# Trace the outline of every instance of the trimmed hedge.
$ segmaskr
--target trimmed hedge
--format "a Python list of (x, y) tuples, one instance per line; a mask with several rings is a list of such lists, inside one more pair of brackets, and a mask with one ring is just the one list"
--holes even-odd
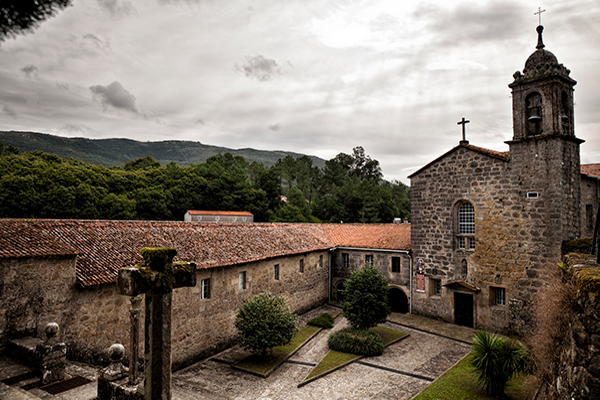
[(381, 338), (377, 333), (362, 329), (350, 328), (346, 328), (332, 334), (328, 339), (328, 345), (330, 349), (341, 352), (367, 356), (377, 356), (382, 354), (384, 349), (384, 344)]
[(322, 328), (329, 329), (333, 327), (333, 323), (334, 319), (331, 315), (327, 313), (324, 313), (308, 321), (308, 325), (314, 326)]

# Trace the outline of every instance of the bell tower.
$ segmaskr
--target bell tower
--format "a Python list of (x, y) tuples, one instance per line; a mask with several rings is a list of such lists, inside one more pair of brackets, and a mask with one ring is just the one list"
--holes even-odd
[[(517, 190), (516, 195), (532, 237), (539, 235), (544, 238), (542, 246), (547, 246), (543, 251), (549, 254), (559, 251), (562, 240), (578, 238), (580, 229), (580, 156), (579, 147), (583, 140), (576, 138), (574, 128), (573, 97), (576, 81), (570, 77), (570, 70), (558, 62), (556, 56), (545, 48), (542, 36), (543, 26), (539, 25), (536, 29), (537, 33), (537, 49), (527, 58), (523, 71), (518, 71), (513, 74), (514, 81), (508, 85), (512, 89), (513, 131), (513, 139), (507, 142), (510, 147), (510, 163)], [(529, 248), (540, 247), (541, 243), (528, 243)]]
[(538, 39), (536, 49), (528, 58), (522, 73), (518, 71), (513, 74), (514, 81), (508, 86), (512, 89), (513, 107), (513, 142), (541, 136), (558, 136), (574, 138), (573, 99), (574, 87), (577, 83), (569, 75), (571, 71), (558, 62), (556, 56), (551, 52), (545, 49), (542, 36), (543, 26), (537, 26)]

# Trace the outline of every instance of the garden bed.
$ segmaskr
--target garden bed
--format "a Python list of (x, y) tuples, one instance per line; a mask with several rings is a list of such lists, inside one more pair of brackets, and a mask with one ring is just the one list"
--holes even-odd
[(322, 328), (311, 326), (306, 326), (298, 331), (287, 345), (273, 347), (271, 354), (262, 357), (257, 355), (251, 355), (233, 365), (233, 368), (266, 378), (277, 368), (295, 353), (319, 332), (323, 329)]
[[(493, 400), (497, 398), (488, 396), (478, 383), (476, 375), (470, 364), (470, 356), (468, 355), (461, 360), (432, 383), (423, 391), (411, 400), (469, 400), (473, 399), (488, 400)], [(518, 376), (509, 382), (505, 390), (508, 400), (528, 400), (532, 398), (536, 389), (535, 380), (532, 376)]]
[[(342, 368), (364, 357), (364, 356), (340, 352), (333, 350), (329, 350), (323, 359), (315, 366), (298, 386), (300, 387)], [(410, 336), (407, 333), (383, 326), (382, 325), (369, 329), (379, 335), (380, 335), (386, 347)]]

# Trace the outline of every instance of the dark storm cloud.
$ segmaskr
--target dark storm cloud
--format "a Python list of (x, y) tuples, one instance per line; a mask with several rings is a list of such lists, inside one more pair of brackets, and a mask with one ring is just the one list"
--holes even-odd
[(70, 85), (66, 82), (56, 82), (56, 84), (57, 88), (58, 88), (65, 91), (69, 91), (70, 87)]
[(93, 93), (94, 97), (100, 100), (104, 107), (110, 106), (115, 108), (129, 111), (139, 115), (139, 112), (136, 107), (136, 100), (135, 96), (125, 89), (119, 82), (116, 81), (106, 86), (98, 85), (92, 86), (88, 89)]
[(0, 114), (3, 114), (13, 118), (17, 118), (17, 114), (15, 110), (10, 107), (6, 105), (2, 105), (1, 107), (0, 105)]
[(104, 10), (114, 17), (115, 16), (129, 15), (134, 11), (134, 7), (129, 1), (123, 0), (97, 0), (99, 7)]
[(21, 68), (21, 71), (29, 78), (33, 77), (37, 75), (38, 68), (34, 65), (30, 64), (31, 65), (26, 65), (25, 67)]
[(205, 125), (205, 123), (204, 119), (200, 118), (199, 118), (195, 120), (195, 123), (201, 125)]
[(438, 45), (459, 45), (509, 39), (519, 35), (520, 27), (524, 25), (532, 14), (528, 9), (514, 4), (508, 7), (505, 2), (497, 1), (492, 2), (472, 3), (463, 3), (449, 10), (444, 10), (431, 5), (420, 6), (413, 15), (419, 19), (429, 20), (428, 26), (439, 35)]
[(275, 60), (267, 58), (261, 55), (259, 55), (252, 57), (246, 57), (246, 63), (240, 66), (236, 64), (236, 70), (244, 73), (247, 77), (256, 79), (260, 81), (266, 81), (272, 79), (276, 75), (281, 74), (281, 69)]
[(280, 130), (281, 129), (281, 125), (279, 124), (271, 124), (273, 125), (269, 125), (268, 127), (271, 131), (275, 131), (275, 132)]

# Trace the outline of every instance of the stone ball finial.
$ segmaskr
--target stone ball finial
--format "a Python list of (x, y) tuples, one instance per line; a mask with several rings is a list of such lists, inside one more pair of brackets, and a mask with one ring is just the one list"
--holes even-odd
[(116, 362), (121, 361), (124, 357), (125, 353), (125, 349), (123, 345), (121, 344), (117, 343), (112, 345), (111, 345), (108, 350), (108, 355), (110, 359), (112, 362)]
[(51, 339), (57, 336), (59, 331), (59, 327), (58, 323), (54, 322), (47, 323), (44, 329), (44, 332), (47, 339)]

